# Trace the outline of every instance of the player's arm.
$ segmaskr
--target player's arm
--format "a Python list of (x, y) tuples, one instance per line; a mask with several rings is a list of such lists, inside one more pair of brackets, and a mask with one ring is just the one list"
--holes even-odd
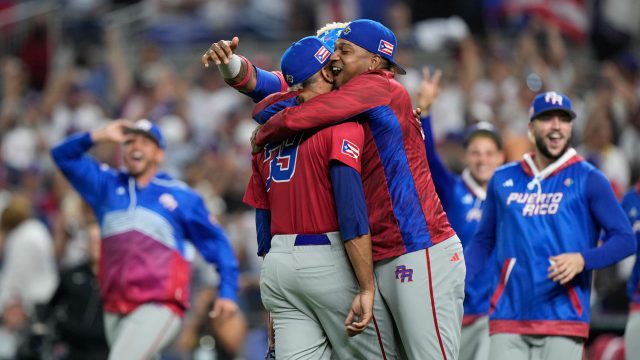
[(130, 122), (123, 120), (117, 120), (102, 128), (89, 133), (80, 133), (70, 136), (61, 143), (51, 149), (51, 155), (54, 162), (72, 185), (89, 204), (95, 207), (101, 195), (101, 191), (105, 180), (108, 176), (108, 172), (103, 170), (98, 162), (86, 153), (97, 143), (104, 142), (112, 142), (121, 143), (125, 140), (124, 129), (130, 125)]
[(244, 203), (256, 209), (255, 217), (257, 234), (258, 250), (258, 255), (264, 257), (268, 252), (270, 248), (271, 238), (271, 215), (270, 206), (265, 186), (265, 181), (261, 176), (259, 170), (258, 162), (261, 161), (258, 155), (254, 155), (252, 161), (252, 173), (243, 198)]
[(372, 311), (374, 291), (374, 286), (371, 239), (369, 231), (366, 206), (360, 174), (352, 168), (335, 160), (330, 167), (331, 179), (337, 211), (339, 225), (345, 248), (361, 291), (353, 300), (351, 309), (345, 321), (345, 325), (350, 336), (354, 336), (365, 330), (372, 317)]
[(207, 262), (214, 264), (220, 276), (219, 297), (216, 303), (221, 299), (225, 299), (235, 304), (237, 300), (238, 280), (238, 263), (228, 238), (221, 226), (212, 222), (211, 217), (207, 210), (201, 197), (193, 193), (192, 200), (184, 212), (184, 224), (186, 236), (191, 240)]
[(390, 100), (389, 87), (389, 81), (382, 72), (374, 71), (359, 75), (338, 89), (326, 94), (316, 96), (303, 104), (285, 109), (274, 116), (261, 128), (256, 137), (256, 145), (261, 147), (268, 143), (275, 143), (283, 140), (303, 130), (315, 129), (337, 124), (376, 107), (388, 105)]
[(633, 198), (637, 196), (633, 190), (624, 196), (621, 205), (629, 220), (635, 234), (637, 247), (636, 254), (636, 258), (633, 269), (627, 283), (627, 294), (631, 300), (638, 290), (638, 284), (639, 280), (638, 276), (640, 273), (640, 214), (638, 214), (637, 210), (632, 210), (634, 207)]
[(492, 177), (487, 188), (487, 197), (482, 206), (482, 216), (475, 234), (468, 247), (464, 250), (465, 260), (467, 270), (466, 281), (467, 284), (472, 281), (479, 272), (483, 270), (491, 253), (495, 246), (497, 218), (496, 204), (497, 198), (495, 191), (494, 181), (495, 177)]
[(239, 41), (239, 37), (234, 37), (231, 41), (221, 40), (212, 44), (209, 48), (202, 56), (202, 62), (205, 67), (208, 67), (210, 61), (216, 64), (226, 83), (241, 92), (251, 97), (253, 101), (257, 103), (269, 95), (278, 92), (285, 91), (288, 87), (284, 78), (280, 72), (270, 72), (259, 68), (255, 66), (246, 58), (240, 55), (235, 54)]
[(554, 265), (549, 267), (549, 278), (562, 284), (568, 283), (578, 274), (584, 270), (598, 269), (610, 266), (630, 255), (635, 253), (637, 246), (630, 224), (622, 208), (616, 199), (610, 184), (603, 174), (598, 171), (591, 171), (587, 180), (587, 198), (590, 210), (597, 222), (604, 229), (603, 245), (599, 247), (594, 247), (578, 253), (565, 253), (549, 258)]

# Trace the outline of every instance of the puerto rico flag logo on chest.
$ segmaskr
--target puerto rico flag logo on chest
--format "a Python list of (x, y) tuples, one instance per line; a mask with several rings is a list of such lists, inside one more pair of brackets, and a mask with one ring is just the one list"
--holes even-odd
[(387, 55), (392, 56), (394, 49), (394, 45), (389, 42), (385, 41), (386, 40), (381, 40), (379, 46), (378, 51)]
[(324, 64), (324, 63), (326, 60), (331, 54), (324, 46), (321, 46), (315, 54), (314, 57), (318, 60), (320, 64)]
[(359, 156), (360, 152), (359, 147), (354, 144), (346, 139), (343, 139), (342, 147), (341, 152), (342, 153), (357, 160)]

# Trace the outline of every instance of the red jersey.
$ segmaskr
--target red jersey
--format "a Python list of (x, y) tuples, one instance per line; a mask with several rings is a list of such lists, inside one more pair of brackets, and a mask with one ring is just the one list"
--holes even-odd
[(455, 234), (448, 221), (434, 187), (426, 156), (420, 125), (414, 116), (409, 94), (393, 77), (393, 73), (377, 69), (357, 76), (336, 90), (326, 94), (317, 96), (303, 104), (285, 109), (272, 117), (261, 129), (256, 140), (259, 145), (285, 138), (302, 131), (328, 126), (349, 119), (364, 122), (365, 142), (362, 157), (362, 177), (371, 231), (374, 261), (390, 258), (429, 247), (447, 239)]
[(360, 173), (360, 158), (364, 140), (363, 126), (356, 122), (347, 122), (323, 129), (311, 134), (299, 133), (278, 144), (268, 144), (262, 153), (255, 155), (252, 160), (253, 172), (243, 200), (250, 206), (271, 211), (271, 234), (315, 234), (339, 231), (336, 209), (330, 177), (330, 161), (339, 161)]

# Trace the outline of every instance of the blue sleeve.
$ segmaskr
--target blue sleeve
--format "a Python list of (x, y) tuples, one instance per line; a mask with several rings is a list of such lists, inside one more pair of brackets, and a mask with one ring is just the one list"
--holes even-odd
[(222, 227), (212, 222), (202, 199), (198, 196), (194, 194), (194, 201), (184, 214), (185, 219), (184, 224), (186, 237), (189, 238), (207, 262), (215, 264), (220, 277), (219, 296), (237, 301), (238, 281), (238, 264), (235, 255), (228, 238)]
[(256, 85), (255, 89), (246, 95), (250, 96), (255, 103), (258, 103), (269, 95), (283, 91), (281, 81), (279, 77), (275, 74), (271, 72), (261, 69), (257, 67), (254, 67), (256, 74)]
[(449, 208), (447, 203), (451, 197), (454, 186), (457, 177), (447, 169), (442, 160), (437, 153), (431, 123), (431, 115), (426, 116), (421, 118), (421, 124), (425, 137), (424, 141), (425, 145), (427, 158), (432, 178), (438, 194), (445, 208)]
[(627, 293), (629, 298), (633, 298), (635, 294), (638, 287), (638, 275), (640, 275), (640, 230), (638, 230), (633, 227), (635, 221), (640, 221), (640, 217), (637, 218), (638, 220), (631, 215), (631, 210), (633, 207), (633, 192), (629, 192), (623, 199), (621, 204), (623, 209), (627, 215), (627, 219), (629, 219), (632, 227), (636, 234), (636, 243), (637, 247), (636, 254), (636, 258), (633, 269), (628, 280), (627, 285)]
[(635, 253), (637, 246), (629, 221), (621, 206), (617, 201), (610, 184), (603, 174), (598, 171), (591, 171), (587, 180), (587, 197), (592, 215), (604, 231), (603, 245), (599, 247), (589, 249), (581, 253), (585, 261), (585, 270), (603, 268), (612, 265), (626, 257)]
[(263, 256), (267, 254), (270, 248), (271, 235), (271, 231), (270, 227), (271, 223), (271, 211), (264, 209), (256, 209), (256, 225), (258, 245), (258, 255)]
[(337, 161), (332, 161), (330, 169), (331, 179), (337, 212), (338, 220), (342, 238), (345, 242), (352, 239), (369, 233), (369, 228), (365, 198), (360, 174), (354, 169)]
[(464, 251), (465, 259), (467, 270), (466, 283), (471, 282), (475, 277), (485, 266), (489, 257), (495, 246), (496, 230), (496, 197), (493, 184), (495, 176), (488, 183), (487, 199), (483, 202), (481, 219), (475, 234), (467, 247)]
[(258, 113), (253, 116), (254, 120), (260, 124), (264, 124), (274, 115), (284, 109), (289, 107), (298, 105), (296, 97), (295, 97), (274, 103), (264, 109)]
[(102, 190), (107, 179), (110, 175), (108, 170), (102, 169), (99, 163), (85, 153), (95, 144), (92, 139), (90, 133), (79, 133), (69, 137), (59, 144), (51, 149), (51, 153), (52, 159), (67, 179), (78, 192), (85, 201), (95, 209), (100, 201)]

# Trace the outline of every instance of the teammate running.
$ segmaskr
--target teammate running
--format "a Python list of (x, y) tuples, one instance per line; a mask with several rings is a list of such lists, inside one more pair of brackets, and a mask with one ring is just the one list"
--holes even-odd
[(362, 177), (370, 224), (377, 286), (393, 317), (406, 354), (411, 359), (454, 359), (458, 357), (465, 270), (461, 244), (448, 222), (431, 181), (420, 127), (414, 116), (410, 98), (405, 89), (395, 80), (393, 71), (404, 73), (403, 69), (394, 62), (396, 43), (395, 35), (381, 24), (370, 20), (355, 20), (345, 28), (337, 41), (331, 64), (335, 76), (334, 91), (316, 97), (311, 101), (284, 110), (272, 117), (257, 134), (256, 141), (259, 146), (284, 139), (304, 130), (335, 124), (350, 118), (364, 122), (365, 139), (362, 151)]
[[(640, 318), (640, 254), (637, 253), (635, 264), (627, 285), (628, 295), (631, 300), (630, 305), (630, 311), (624, 335), (625, 360), (630, 360), (635, 359), (640, 353)], [(640, 250), (640, 180), (635, 187), (627, 192), (623, 198), (622, 202), (622, 206), (630, 221)]]
[[(490, 311), (490, 359), (549, 359), (582, 360), (584, 340), (588, 337), (591, 278), (591, 270), (609, 266), (634, 253), (636, 246), (631, 229), (609, 183), (602, 173), (586, 162), (570, 145), (574, 114), (569, 97), (555, 92), (547, 92), (535, 96), (530, 111), (529, 133), (536, 146), (533, 154), (525, 154), (523, 161), (506, 165), (497, 170), (489, 183), (481, 221), (475, 237), (467, 249), (468, 278), (472, 280), (483, 268), (490, 253), (495, 248), (497, 259), (503, 265), (499, 283), (491, 300)], [(600, 230), (604, 230), (604, 245), (597, 247)]]
[[(486, 197), (487, 184), (497, 167), (504, 162), (501, 138), (496, 128), (488, 122), (480, 122), (467, 129), (464, 141), (466, 167), (460, 177), (447, 169), (436, 151), (431, 124), (431, 116), (426, 113), (437, 97), (441, 73), (438, 69), (431, 78), (429, 68), (425, 68), (417, 97), (417, 103), (422, 112), (421, 124), (425, 135), (425, 147), (434, 184), (451, 225), (459, 236), (464, 247), (468, 246), (475, 233), (482, 213), (481, 209)], [(464, 315), (462, 323), (460, 354), (460, 360), (488, 360), (490, 343), (488, 318), (489, 302), (493, 288), (497, 280), (497, 270), (494, 271), (494, 255), (480, 274), (471, 282), (465, 283)]]
[[(385, 347), (379, 342), (381, 335), (392, 335), (391, 331), (380, 332), (377, 325), (391, 326), (389, 317), (377, 312), (375, 321), (371, 324), (374, 295), (374, 286), (370, 237), (360, 174), (360, 152), (363, 147), (364, 135), (362, 126), (356, 122), (348, 122), (308, 134), (301, 133), (276, 145), (270, 145), (253, 159), (253, 174), (244, 199), (246, 203), (257, 208), (257, 225), (261, 252), (266, 252), (261, 278), (261, 293), (265, 308), (271, 312), (275, 330), (275, 352), (278, 359), (338, 359), (384, 359), (395, 358), (393, 344), (387, 343)], [(318, 37), (307, 37), (293, 44), (282, 56), (281, 67), (289, 85), (302, 84), (302, 90), (272, 95), (257, 105), (254, 114), (255, 118), (267, 117), (284, 104), (293, 105), (311, 100), (314, 96), (331, 90), (333, 77), (329, 69), (325, 68), (331, 54)], [(308, 186), (311, 182), (316, 185), (316, 191), (309, 191)], [(352, 335), (361, 334), (351, 339), (347, 334)]]
[[(52, 157), (64, 175), (94, 211), (101, 229), (102, 243), (98, 277), (104, 306), (106, 335), (111, 348), (109, 360), (135, 360), (152, 358), (171, 342), (180, 329), (183, 315), (189, 304), (190, 263), (194, 256), (192, 243), (208, 262), (215, 264), (220, 275), (219, 293), (213, 309), (213, 315), (224, 317), (237, 311), (236, 296), (238, 285), (238, 265), (226, 235), (219, 225), (212, 223), (201, 197), (183, 183), (175, 180), (158, 170), (164, 158), (165, 141), (158, 126), (144, 119), (133, 123), (123, 120), (114, 121), (105, 127), (92, 132), (73, 135), (51, 150)], [(86, 154), (93, 145), (102, 142), (123, 143), (125, 171), (117, 171), (99, 163)]]

